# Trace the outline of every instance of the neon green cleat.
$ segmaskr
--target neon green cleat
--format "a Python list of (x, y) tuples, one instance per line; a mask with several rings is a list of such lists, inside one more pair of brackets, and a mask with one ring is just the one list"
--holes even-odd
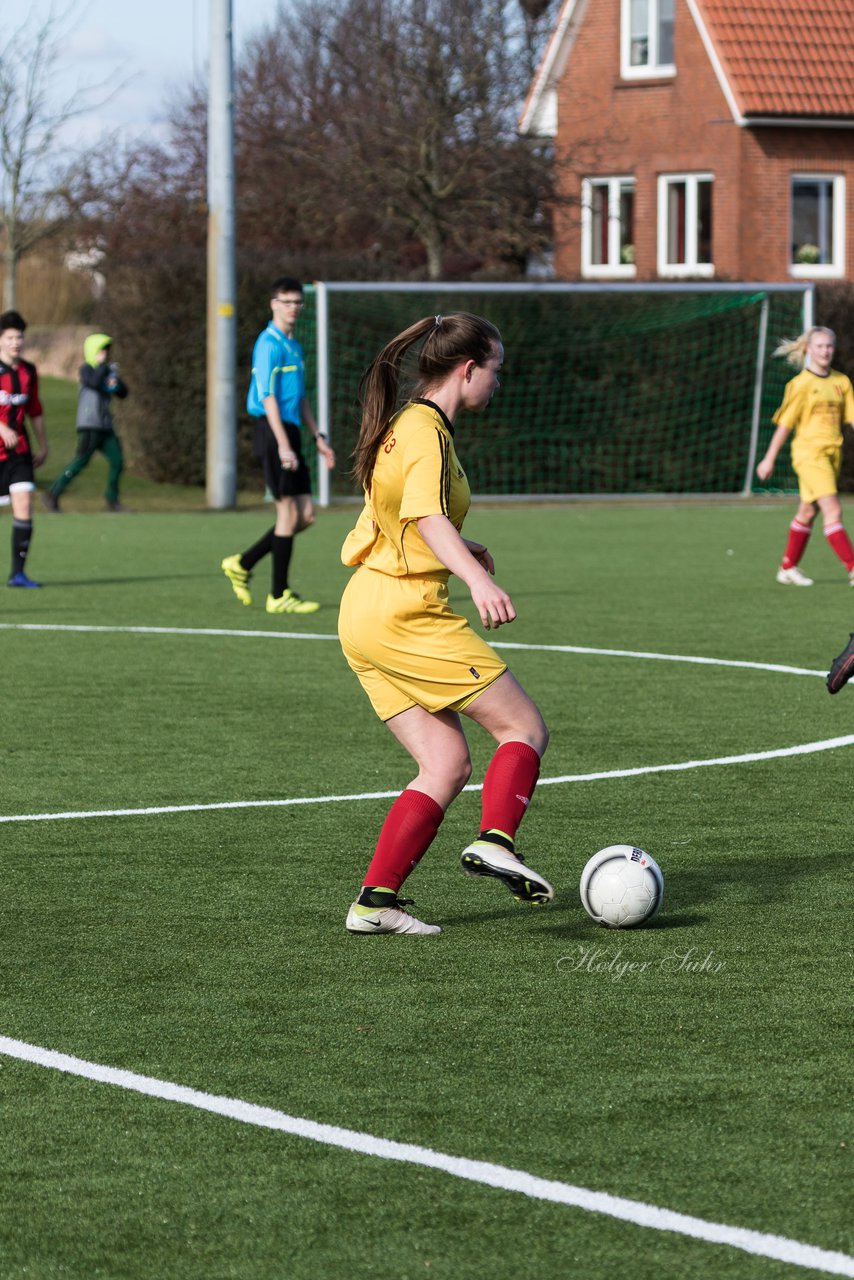
[(248, 606), (252, 604), (252, 597), (249, 589), (250, 573), (243, 568), (239, 555), (234, 555), (224, 558), (220, 567), (229, 580), (235, 595), (243, 605)]
[(267, 596), (266, 605), (266, 613), (275, 614), (285, 613), (308, 614), (317, 611), (320, 606), (319, 602), (305, 600), (290, 589), (286, 589), (281, 597)]

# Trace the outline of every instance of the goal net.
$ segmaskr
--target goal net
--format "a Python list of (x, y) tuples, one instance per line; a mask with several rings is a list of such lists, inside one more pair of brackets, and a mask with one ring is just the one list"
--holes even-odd
[[(536, 496), (749, 493), (754, 485), (754, 466), (773, 430), (770, 419), (793, 370), (770, 354), (782, 338), (797, 336), (811, 320), (812, 291), (802, 286), (731, 285), (671, 286), (509, 285), (371, 285), (320, 283), (309, 289), (298, 335), (306, 349), (308, 385), (315, 381), (321, 426), (334, 442), (340, 464), (319, 500), (356, 494), (348, 465), (358, 432), (358, 383), (370, 360), (389, 339), (422, 316), (466, 309), (486, 316), (500, 329), (506, 350), (500, 391), (486, 412), (459, 420), (458, 452), (477, 496)], [(780, 492), (797, 489), (786, 450), (768, 487)]]

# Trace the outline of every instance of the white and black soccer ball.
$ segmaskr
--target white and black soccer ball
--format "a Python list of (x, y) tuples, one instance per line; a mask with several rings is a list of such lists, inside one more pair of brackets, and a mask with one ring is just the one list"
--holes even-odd
[(589, 916), (598, 923), (614, 928), (630, 928), (651, 920), (657, 913), (662, 903), (664, 888), (664, 876), (656, 861), (643, 850), (631, 845), (617, 844), (601, 849), (590, 858), (583, 870), (580, 883), (581, 902)]

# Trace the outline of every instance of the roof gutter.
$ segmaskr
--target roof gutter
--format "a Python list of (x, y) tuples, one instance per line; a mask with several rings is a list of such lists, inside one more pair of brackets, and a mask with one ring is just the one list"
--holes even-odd
[(854, 118), (848, 117), (795, 117), (773, 116), (746, 116), (737, 121), (740, 126), (745, 127), (770, 127), (768, 126), (825, 129), (854, 128)]

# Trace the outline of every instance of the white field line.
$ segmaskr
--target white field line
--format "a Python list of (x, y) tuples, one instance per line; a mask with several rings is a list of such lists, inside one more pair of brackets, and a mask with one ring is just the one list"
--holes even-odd
[[(668, 1231), (833, 1275), (854, 1277), (854, 1258), (782, 1237), (711, 1222), (651, 1205), (537, 1177), (523, 1171), (449, 1155), (295, 1117), (239, 1100), (218, 1097), (168, 1082), (93, 1063), (0, 1036), (1, 1054), (75, 1075), (301, 1137), (355, 1152), (438, 1170), (455, 1177), (550, 1202), (569, 1205), (653, 1229)], [(0, 822), (169, 813), (217, 809), (280, 806), (394, 797), (397, 791), (349, 795), (118, 810), (0, 817)], [(854, 744), (854, 735), (772, 751), (707, 760), (541, 779), (540, 784), (588, 781), (716, 765), (732, 764), (831, 749)], [(0, 624), (1, 629), (139, 633), (289, 639), (337, 640), (335, 635), (190, 628), (62, 626), (49, 624)], [(746, 668), (800, 675), (822, 676), (826, 673), (781, 665), (584, 647), (503, 643), (494, 647), (641, 658)]]
[[(400, 790), (370, 792), (260, 800), (236, 801), (85, 811), (68, 811), (0, 816), (0, 823), (138, 816), (152, 816), (177, 813), (241, 809), (287, 807), (396, 798)], [(536, 786), (588, 782), (658, 773), (681, 771), (714, 766), (723, 766), (816, 753), (854, 745), (854, 734), (840, 737), (765, 751), (739, 755), (571, 775), (564, 775), (539, 779)], [(482, 784), (469, 784), (463, 790), (473, 792), (482, 791)]]
[(312, 1121), (238, 1099), (214, 1095), (174, 1083), (95, 1063), (0, 1035), (0, 1054), (90, 1080), (171, 1102), (182, 1104), (248, 1124), (289, 1134), (343, 1150), (438, 1171), (469, 1182), (618, 1219), (648, 1229), (670, 1232), (832, 1275), (854, 1277), (854, 1257), (783, 1237), (701, 1219), (657, 1206), (535, 1176), (524, 1171), (446, 1154), (416, 1145), (388, 1140), (366, 1133)]
[(148, 626), (79, 625), (63, 624), (31, 624), (0, 623), (0, 629), (13, 630), (82, 633), (119, 633), (151, 635), (178, 635), (208, 637), (223, 637), (262, 638), (308, 640), (338, 640), (337, 635), (326, 633), (313, 634), (305, 632), (295, 633), (230, 629), (162, 627)]
[[(582, 646), (501, 642), (489, 640), (493, 648), (510, 650), (556, 652), (653, 660), (757, 670), (787, 674), (826, 677), (826, 672), (779, 664), (649, 652), (598, 648)], [(288, 640), (315, 640), (338, 641), (335, 633), (282, 632), (229, 629), (160, 627), (146, 626), (114, 626), (0, 623), (0, 629), (35, 631), (115, 633), (209, 637), (231, 637)]]
[[(0, 816), (0, 823), (115, 817), (152, 816), (176, 813), (234, 809), (284, 807), (395, 798), (399, 790), (362, 793), (248, 801), (238, 801), (85, 811), (68, 811)], [(715, 758), (539, 779), (539, 786), (597, 781), (715, 766), (724, 766), (817, 752), (853, 745), (854, 736), (849, 736), (765, 751)], [(0, 623), (0, 629), (17, 630), (76, 632), (103, 632), (156, 635), (185, 635), (203, 637), (231, 637), (337, 641), (335, 634), (277, 632), (225, 629)], [(495, 648), (559, 652), (655, 660), (759, 670), (787, 674), (824, 677), (825, 672), (776, 664), (578, 646), (511, 643), (495, 643)], [(464, 788), (469, 791), (482, 790), (480, 785), (472, 784)]]

